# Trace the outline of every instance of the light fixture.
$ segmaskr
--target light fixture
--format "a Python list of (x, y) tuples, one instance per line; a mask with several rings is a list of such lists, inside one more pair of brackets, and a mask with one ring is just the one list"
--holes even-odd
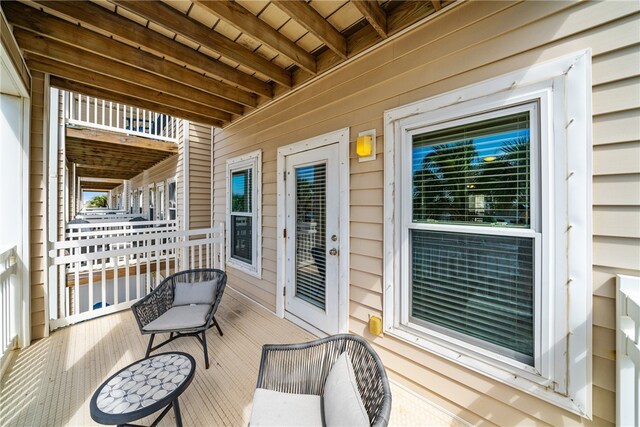
[(374, 129), (358, 133), (356, 144), (356, 153), (360, 162), (375, 160), (376, 158), (376, 133), (375, 129)]
[(491, 162), (496, 160), (498, 158), (495, 156), (486, 156), (488, 157), (484, 157), (483, 160), (485, 162)]

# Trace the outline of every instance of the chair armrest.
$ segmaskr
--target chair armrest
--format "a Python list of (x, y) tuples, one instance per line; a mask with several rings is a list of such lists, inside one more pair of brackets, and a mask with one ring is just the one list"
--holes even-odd
[(141, 333), (145, 333), (143, 327), (156, 319), (171, 308), (173, 302), (172, 275), (165, 279), (147, 295), (132, 305), (131, 308)]
[(263, 345), (261, 361), (257, 384), (257, 388), (261, 388), (288, 393), (322, 395), (327, 376), (335, 361), (344, 348), (337, 348), (335, 340), (330, 341), (326, 337), (306, 343), (296, 344), (272, 345)]

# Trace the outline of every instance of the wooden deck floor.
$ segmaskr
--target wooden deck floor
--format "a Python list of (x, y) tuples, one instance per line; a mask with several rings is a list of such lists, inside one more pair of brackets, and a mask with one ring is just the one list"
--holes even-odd
[[(89, 414), (89, 402), (93, 393), (102, 381), (123, 367), (144, 356), (147, 338), (140, 335), (131, 312), (128, 310), (52, 332), (49, 338), (40, 340), (15, 355), (0, 384), (0, 426), (32, 426), (95, 425)], [(258, 370), (261, 346), (266, 343), (304, 342), (314, 338), (311, 334), (276, 316), (230, 289), (224, 296), (217, 317), (225, 336), (220, 337), (214, 329), (210, 330), (207, 338), (211, 367), (205, 371), (201, 346), (194, 338), (185, 338), (173, 342), (162, 349), (184, 351), (194, 355), (197, 365), (197, 373), (191, 385), (180, 398), (183, 421), (186, 426), (247, 426)], [(450, 425), (453, 421), (425, 405), (418, 403), (396, 386), (392, 386), (394, 401), (392, 425)], [(159, 425), (176, 425), (171, 411)], [(151, 419), (136, 422), (149, 425)]]

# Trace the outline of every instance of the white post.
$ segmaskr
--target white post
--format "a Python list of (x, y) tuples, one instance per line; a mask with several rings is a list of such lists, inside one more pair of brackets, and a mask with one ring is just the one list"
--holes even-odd
[(616, 426), (640, 426), (640, 277), (617, 275), (616, 310)]
[[(49, 127), (49, 163), (48, 172), (49, 176), (48, 209), (49, 214), (48, 223), (48, 242), (55, 242), (59, 234), (58, 226), (59, 194), (58, 178), (59, 162), (59, 135), (60, 131), (59, 116), (59, 93), (58, 89), (53, 88), (50, 90)], [(48, 253), (46, 257), (49, 272), (48, 281), (48, 294), (49, 318), (54, 319), (58, 318), (58, 283), (57, 268), (49, 263)], [(48, 243), (46, 249), (50, 249)]]

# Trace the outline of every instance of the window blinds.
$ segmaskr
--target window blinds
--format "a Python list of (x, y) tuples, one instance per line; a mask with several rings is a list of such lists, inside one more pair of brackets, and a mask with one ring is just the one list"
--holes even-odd
[(296, 296), (321, 309), (325, 310), (326, 261), (326, 164), (319, 164), (315, 165), (295, 168), (296, 190), (296, 230), (295, 241), (296, 249), (295, 274), (296, 286)]
[(413, 136), (412, 168), (413, 176), (413, 222), (468, 223), (523, 227), (529, 227), (530, 191), (529, 111), (518, 113), (424, 133)]
[(534, 299), (533, 270), (534, 254), (533, 239), (527, 238), (411, 230), (411, 257), (412, 295), (411, 316), (420, 321), (428, 322), (512, 351), (521, 355), (516, 358), (526, 363), (533, 363), (533, 307)]

